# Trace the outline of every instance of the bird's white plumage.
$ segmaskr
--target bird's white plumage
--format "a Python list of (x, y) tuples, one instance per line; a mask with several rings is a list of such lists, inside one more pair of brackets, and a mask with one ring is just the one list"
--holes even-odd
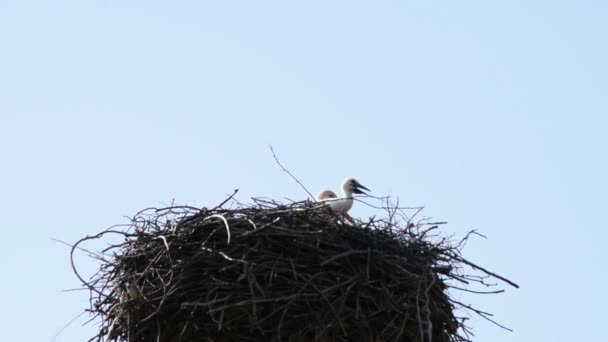
[(335, 212), (341, 214), (347, 213), (352, 207), (353, 205), (353, 199), (351, 198), (339, 198), (341, 199), (332, 200), (328, 203), (329, 207)]

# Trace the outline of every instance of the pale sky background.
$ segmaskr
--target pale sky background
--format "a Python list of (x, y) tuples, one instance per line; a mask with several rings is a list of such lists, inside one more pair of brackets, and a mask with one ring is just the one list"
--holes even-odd
[[(273, 144), (282, 161), (313, 191), (329, 187), (337, 190), (342, 178), (352, 175), (378, 195), (398, 195), (403, 205), (425, 205), (425, 215), (448, 221), (444, 233), (460, 235), (475, 227), (490, 239), (474, 239), (464, 252), (465, 256), (521, 284), (502, 295), (463, 297), (467, 302), (494, 313), (497, 320), (515, 330), (510, 334), (475, 316), (470, 322), (479, 341), (599, 341), (605, 336), (608, 316), (606, 239), (608, 92), (608, 3), (604, 1), (210, 1), (4, 1), (0, 2), (0, 204), (2, 215), (0, 314), (3, 341), (48, 341), (88, 305), (86, 292), (61, 292), (79, 285), (70, 269), (66, 247), (50, 240), (56, 238), (71, 242), (118, 222), (142, 208), (172, 201), (206, 207), (216, 204), (235, 188), (241, 188), (240, 200), (253, 196), (304, 199), (307, 195), (275, 165), (267, 145)], [(60, 334), (56, 341), (84, 341), (96, 333), (95, 325), (81, 326), (87, 317), (82, 317)], [(374, 213), (359, 204), (351, 213), (362, 218)]]

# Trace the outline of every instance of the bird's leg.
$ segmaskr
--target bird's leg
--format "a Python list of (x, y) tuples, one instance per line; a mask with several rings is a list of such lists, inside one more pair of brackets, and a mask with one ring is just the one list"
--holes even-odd
[(353, 218), (347, 213), (344, 213), (343, 216), (346, 220), (353, 224), (355, 224), (355, 222)]

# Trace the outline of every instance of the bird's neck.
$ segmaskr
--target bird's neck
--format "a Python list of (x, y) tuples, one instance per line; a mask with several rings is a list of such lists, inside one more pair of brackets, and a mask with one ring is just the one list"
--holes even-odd
[(343, 197), (346, 198), (352, 199), (353, 192), (349, 189), (344, 189), (342, 190), (343, 192)]

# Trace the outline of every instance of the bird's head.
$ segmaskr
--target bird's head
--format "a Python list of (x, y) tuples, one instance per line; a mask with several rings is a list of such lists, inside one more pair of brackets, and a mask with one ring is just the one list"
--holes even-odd
[(318, 200), (320, 201), (332, 199), (336, 199), (337, 197), (337, 196), (333, 191), (329, 190), (325, 190), (318, 194), (317, 199)]
[(363, 190), (371, 191), (356, 180), (353, 178), (348, 178), (344, 180), (342, 187), (345, 194), (366, 194)]

